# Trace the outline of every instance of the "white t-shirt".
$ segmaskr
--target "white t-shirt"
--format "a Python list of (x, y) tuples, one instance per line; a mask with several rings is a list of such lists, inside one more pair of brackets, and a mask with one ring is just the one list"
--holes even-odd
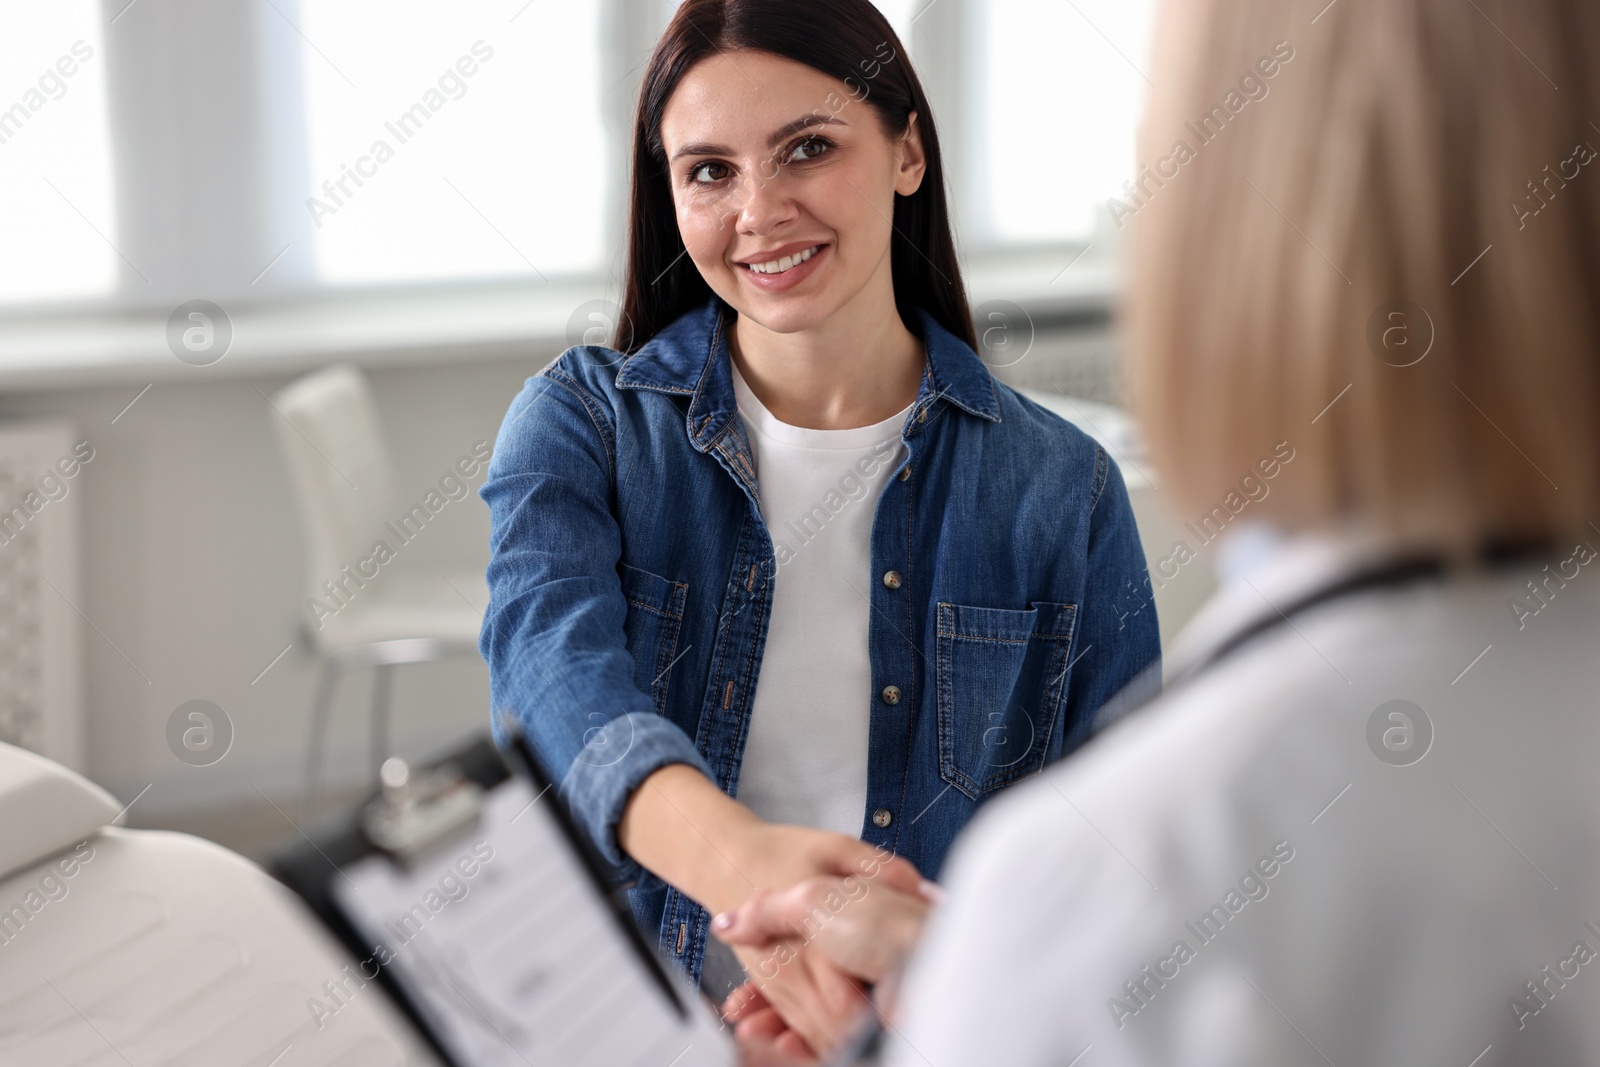
[(860, 837), (865, 813), (872, 683), (868, 646), (871, 570), (870, 540), (876, 504), (884, 483), (898, 465), (904, 448), (899, 436), (911, 406), (875, 425), (841, 430), (817, 430), (779, 422), (760, 402), (734, 367), (733, 376), (738, 405), (753, 452), (762, 512), (772, 537), (777, 560), (771, 618), (753, 702), (752, 718), (743, 756), (737, 798), (767, 821), (808, 826)]

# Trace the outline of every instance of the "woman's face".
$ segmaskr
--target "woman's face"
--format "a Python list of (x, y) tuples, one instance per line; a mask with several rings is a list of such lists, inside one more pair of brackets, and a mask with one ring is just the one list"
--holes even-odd
[(742, 51), (708, 57), (686, 72), (664, 109), (661, 131), (680, 231), (688, 254), (713, 291), (743, 315), (776, 332), (789, 333), (814, 327), (862, 292), (891, 293), (890, 242), (895, 194), (909, 195), (919, 187), (925, 166), (915, 120), (902, 142), (890, 142), (871, 107), (851, 97), (846, 85), (808, 66), (764, 52)]

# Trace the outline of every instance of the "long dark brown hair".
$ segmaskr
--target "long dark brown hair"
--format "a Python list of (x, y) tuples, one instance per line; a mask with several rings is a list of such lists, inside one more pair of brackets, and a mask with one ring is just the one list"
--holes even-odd
[[(687, 255), (677, 226), (668, 165), (659, 132), (665, 106), (685, 73), (705, 57), (736, 50), (757, 50), (796, 61), (844, 82), (852, 97), (871, 105), (890, 139), (902, 137), (915, 110), (926, 158), (926, 172), (916, 193), (894, 198), (891, 264), (896, 307), (909, 329), (917, 330), (913, 307), (923, 307), (946, 329), (975, 349), (977, 344), (951, 231), (941, 156), (930, 105), (902, 45), (884, 16), (867, 0), (684, 0), (655, 48), (642, 82), (634, 130), (627, 260), (622, 311), (611, 347), (630, 354), (685, 312), (704, 303), (713, 293)], [(884, 42), (894, 49), (885, 62)]]

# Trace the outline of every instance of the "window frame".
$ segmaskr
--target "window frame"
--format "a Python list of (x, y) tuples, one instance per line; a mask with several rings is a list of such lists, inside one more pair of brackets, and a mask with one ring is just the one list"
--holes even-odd
[[(514, 345), (560, 340), (567, 330), (560, 310), (599, 297), (618, 299), (627, 219), (627, 175), (633, 114), (644, 63), (671, 11), (663, 0), (601, 0), (602, 108), (612, 165), (608, 170), (602, 241), (609, 255), (599, 271), (582, 275), (347, 285), (321, 283), (315, 276), (312, 221), (306, 210), (306, 121), (300, 64), (308, 60), (297, 0), (256, 0), (224, 5), (211, 0), (111, 1), (103, 11), (106, 76), (118, 232), (111, 236), (121, 271), (116, 289), (102, 298), (0, 304), (0, 382), (21, 387), (147, 377), (176, 363), (164, 345), (164, 318), (175, 306), (196, 298), (218, 302), (235, 321), (235, 353), (205, 371), (225, 377), (346, 357), (374, 363), (436, 355), (492, 357)], [(917, 0), (908, 45), (938, 118), (945, 159), (953, 161), (951, 210), (971, 303), (1011, 300), (1040, 324), (1101, 322), (1109, 315), (1121, 272), (1116, 241), (1056, 242), (1023, 246), (997, 243), (983, 234), (982, 185), (970, 171), (982, 163), (966, 150), (979, 117), (970, 91), (972, 20), (981, 17), (983, 0)], [(400, 337), (386, 323), (398, 301), (414, 305), (410, 330)], [(464, 339), (459, 318), (468, 312), (486, 317), (487, 327)], [(521, 0), (511, 0), (506, 10), (520, 14)], [(206, 131), (185, 141), (184, 130)]]

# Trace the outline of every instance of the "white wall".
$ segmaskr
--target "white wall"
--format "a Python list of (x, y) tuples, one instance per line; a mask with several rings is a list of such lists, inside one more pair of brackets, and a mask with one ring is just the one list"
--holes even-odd
[[(264, 400), (289, 380), (287, 376), (186, 384), (160, 381), (112, 425), (141, 385), (0, 396), (0, 417), (64, 416), (97, 450), (75, 487), (82, 497), (84, 627), (88, 773), (128, 801), (150, 784), (140, 814), (233, 798), (258, 800), (256, 785), (275, 799), (298, 792), (316, 671), (314, 661), (297, 646), (252, 686), (252, 681), (293, 640), (304, 610), (306, 553), (299, 519), (270, 423), (278, 417)], [(369, 372), (399, 472), (399, 499), (412, 502), (480, 438), (492, 443), (506, 407), (527, 376), (537, 372), (549, 356), (510, 362), (377, 369)], [(401, 754), (422, 754), (487, 723), (487, 676), (477, 657), (396, 670), (393, 737)], [(446, 508), (409, 546), (397, 565), (440, 563), (481, 568), (487, 563), (488, 515), (476, 494)], [(232, 751), (211, 768), (192, 768), (171, 755), (165, 740), (166, 719), (179, 704), (196, 697), (214, 701), (228, 713), (236, 729)], [(368, 677), (363, 673), (344, 687), (336, 706), (326, 781), (359, 781), (367, 766)]]

